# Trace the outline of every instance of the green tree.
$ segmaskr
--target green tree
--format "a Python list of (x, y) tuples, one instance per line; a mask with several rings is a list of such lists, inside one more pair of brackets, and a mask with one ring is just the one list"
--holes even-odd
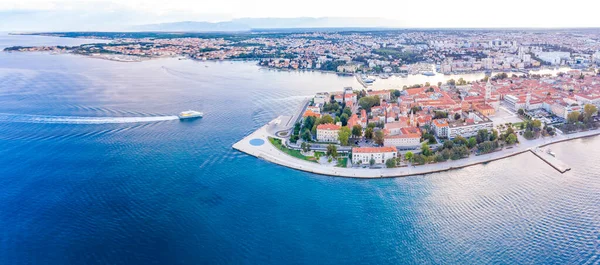
[(376, 162), (374, 158), (371, 158), (369, 162), (370, 166), (373, 166), (375, 163)]
[(446, 83), (451, 86), (455, 86), (456, 85), (456, 81), (453, 79), (451, 79), (446, 82)]
[(380, 130), (375, 132), (373, 138), (376, 144), (381, 145), (383, 145), (384, 141), (384, 133)]
[(455, 113), (454, 116), (454, 120), (459, 120), (461, 117), (460, 113)]
[(448, 117), (448, 113), (443, 111), (435, 111), (434, 119), (448, 118), (446, 117)]
[(338, 140), (340, 141), (341, 145), (347, 146), (349, 141), (348, 141), (351, 134), (351, 130), (348, 127), (344, 126), (339, 130), (338, 135)]
[(423, 143), (421, 146), (421, 154), (423, 154), (425, 156), (429, 156), (433, 153), (432, 152), (428, 144), (427, 143)]
[(342, 126), (346, 126), (347, 124), (347, 120), (348, 122), (349, 116), (347, 114), (343, 113), (340, 117), (340, 120), (342, 124)]
[(476, 137), (477, 143), (481, 143), (485, 141), (489, 140), (489, 133), (486, 129), (482, 129), (478, 131)]
[(368, 112), (370, 111), (371, 107), (375, 106), (379, 104), (380, 100), (378, 96), (367, 96), (361, 98), (358, 103), (361, 108), (366, 110)]
[(311, 146), (310, 144), (306, 142), (302, 142), (301, 147), (301, 148), (305, 153), (310, 151), (311, 150)]
[(396, 160), (392, 158), (388, 159), (387, 158), (385, 165), (386, 163), (386, 167), (388, 168), (392, 168), (396, 167)]
[(574, 123), (578, 122), (578, 120), (580, 113), (578, 111), (574, 111), (570, 113), (569, 113), (567, 117), (567, 121), (570, 123)]
[(454, 147), (454, 143), (455, 142), (451, 141), (448, 140), (444, 142), (443, 147), (445, 149), (452, 149), (453, 145)]
[(312, 116), (309, 116), (304, 118), (304, 126), (302, 127), (309, 129), (309, 130), (312, 129), (316, 121), (316, 118)]
[(312, 135), (310, 130), (306, 128), (306, 130), (305, 128), (302, 134), (301, 137), (304, 141), (311, 141), (312, 139)]
[(412, 162), (412, 160), (414, 156), (414, 154), (413, 153), (409, 151), (410, 152), (406, 152), (405, 155), (405, 160)]
[(377, 125), (377, 124), (373, 122), (369, 122), (371, 123), (368, 123), (367, 127), (372, 129), (378, 126)]
[(352, 127), (352, 135), (357, 138), (362, 136), (362, 126), (357, 124)]
[(591, 120), (592, 116), (596, 114), (597, 112), (598, 111), (596, 106), (591, 104), (585, 104), (584, 107), (584, 119), (587, 123), (588, 122)]
[(348, 107), (344, 107), (343, 112), (345, 114), (349, 117), (352, 115), (352, 112), (350, 108)]
[(470, 137), (468, 141), (467, 146), (468, 148), (472, 148), (476, 146), (477, 144), (477, 139), (474, 137)]
[(327, 146), (326, 155), (332, 157), (337, 157), (338, 153), (337, 152), (337, 147), (335, 145), (331, 144), (330, 144)]
[(463, 137), (461, 136), (457, 136), (457, 137), (453, 139), (453, 142), (457, 145), (465, 145), (467, 144), (467, 140)]
[(532, 123), (532, 127), (536, 129), (540, 129), (542, 124), (540, 120), (533, 120)]
[(365, 132), (365, 138), (370, 139), (374, 138), (373, 137), (373, 128), (370, 128), (370, 127), (366, 129)]
[(327, 115), (323, 115), (319, 120), (318, 118), (318, 124), (323, 124), (334, 123), (334, 121), (332, 117), (330, 115), (326, 114)]
[(517, 142), (517, 136), (513, 133), (512, 133), (507, 136), (506, 141), (509, 145), (511, 145)]
[(498, 139), (498, 131), (494, 129), (493, 128), (490, 138), (491, 141), (494, 141)]
[(520, 115), (524, 115), (525, 112), (524, 111), (521, 107), (518, 111), (519, 116)]

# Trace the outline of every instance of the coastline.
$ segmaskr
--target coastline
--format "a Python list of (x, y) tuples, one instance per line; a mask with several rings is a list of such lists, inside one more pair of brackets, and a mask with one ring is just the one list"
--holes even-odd
[[(277, 149), (268, 141), (268, 137), (280, 138), (269, 132), (278, 126), (277, 123), (278, 118), (263, 126), (233, 145), (232, 148), (252, 156), (286, 167), (306, 172), (322, 175), (337, 177), (372, 179), (377, 178), (391, 178), (423, 175), (442, 172), (469, 167), (499, 160), (519, 155), (528, 152), (532, 152), (536, 148), (576, 139), (591, 137), (600, 135), (600, 130), (587, 131), (575, 133), (568, 135), (562, 135), (551, 138), (541, 138), (524, 142), (513, 148), (509, 149), (504, 149), (492, 153), (469, 157), (457, 160), (409, 167), (387, 168), (376, 169), (364, 168), (342, 168), (327, 166), (295, 158)], [(250, 140), (261, 139), (265, 142), (258, 146), (250, 144)]]

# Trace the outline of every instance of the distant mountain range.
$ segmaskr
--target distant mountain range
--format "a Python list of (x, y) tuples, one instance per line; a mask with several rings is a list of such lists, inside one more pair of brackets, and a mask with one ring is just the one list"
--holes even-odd
[(243, 18), (222, 22), (212, 22), (190, 21), (167, 23), (139, 25), (128, 28), (134, 31), (174, 31), (197, 32), (223, 32), (248, 31), (258, 29), (283, 29), (306, 28), (390, 28), (403, 27), (400, 21), (378, 18), (358, 18), (328, 17), (316, 18), (302, 17), (300, 18)]

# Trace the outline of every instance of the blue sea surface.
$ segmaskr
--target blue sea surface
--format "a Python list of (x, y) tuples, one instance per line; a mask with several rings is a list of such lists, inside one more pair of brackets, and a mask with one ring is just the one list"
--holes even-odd
[[(202, 62), (172, 59), (158, 59), (135, 63), (124, 63), (64, 54), (0, 52), (0, 264), (534, 264), (600, 264), (600, 137), (576, 140), (551, 146), (553, 152), (573, 169), (563, 175), (529, 153), (507, 159), (444, 173), (392, 179), (362, 180), (315, 175), (279, 166), (233, 150), (231, 145), (280, 114), (288, 114), (298, 109), (303, 98), (319, 91), (334, 91), (357, 84), (354, 78), (311, 72), (282, 72), (258, 68), (253, 62)], [(0, 35), (0, 46), (77, 44), (91, 41), (41, 37)], [(202, 119), (179, 121), (174, 115), (188, 109), (205, 112)]]

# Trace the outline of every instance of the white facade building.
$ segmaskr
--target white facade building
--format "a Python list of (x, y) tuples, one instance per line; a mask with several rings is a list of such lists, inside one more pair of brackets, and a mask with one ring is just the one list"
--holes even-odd
[(488, 130), (490, 133), (493, 129), (493, 122), (487, 117), (479, 113), (471, 112), (468, 118), (464, 121), (459, 121), (449, 124), (448, 130), (448, 134), (447, 138), (452, 139), (456, 138), (457, 136), (461, 136), (466, 138), (476, 136), (479, 130)]
[(369, 164), (372, 158), (375, 162), (375, 164), (383, 164), (389, 159), (393, 159), (397, 158), (397, 151), (396, 147), (390, 146), (392, 147), (356, 147), (352, 148), (352, 163), (357, 164)]
[(337, 143), (339, 142), (338, 137), (341, 126), (333, 124), (321, 124), (317, 126), (317, 141), (322, 142), (326, 142)]

